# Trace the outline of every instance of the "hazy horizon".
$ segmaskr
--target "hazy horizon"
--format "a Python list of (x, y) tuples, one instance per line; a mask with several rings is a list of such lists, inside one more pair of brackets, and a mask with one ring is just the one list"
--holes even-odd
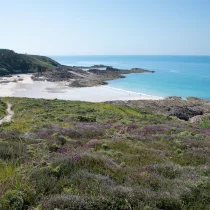
[(196, 54), (198, 55), (194, 54), (65, 54), (67, 55), (63, 54), (64, 55), (60, 54), (61, 55), (57, 54), (52, 55), (54, 54), (48, 55), (50, 54), (46, 55), (47, 56), (51, 56), (56, 57), (56, 56), (60, 57), (64, 56), (62, 57), (68, 56), (75, 57), (73, 56), (77, 57), (82, 56), (80, 57), (85, 56), (187, 56), (192, 57), (199, 56), (206, 57), (210, 57), (210, 54), (203, 55), (201, 54)]
[(175, 1), (165, 0), (129, 0), (109, 0), (105, 1), (91, 0), (64, 0), (58, 1), (54, 0), (50, 0), (31, 2), (24, 0), (8, 0), (7, 2), (0, 0), (1, 5), (0, 24), (2, 32), (0, 42), (0, 48), (11, 49), (19, 53), (36, 54), (40, 54), (50, 56), (62, 56), (127, 55), (167, 55), (171, 56), (175, 55), (210, 56), (210, 29), (209, 25), (210, 19), (210, 1), (206, 0), (179, 0)]

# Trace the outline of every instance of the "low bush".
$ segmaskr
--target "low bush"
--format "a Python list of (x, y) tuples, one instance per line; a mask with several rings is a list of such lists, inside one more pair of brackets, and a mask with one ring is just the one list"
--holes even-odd
[(19, 191), (15, 190), (10, 190), (6, 192), (2, 198), (1, 205), (0, 204), (0, 209), (5, 210), (22, 210), (24, 206), (24, 204), (23, 193)]
[(23, 156), (27, 156), (27, 151), (26, 147), (23, 143), (19, 142), (0, 142), (0, 159), (7, 160), (13, 160), (18, 161), (18, 159), (22, 159), (25, 157)]
[(189, 124), (167, 116), (156, 114), (140, 108), (99, 103), (90, 103), (71, 101), (16, 98), (7, 98), (3, 100), (12, 104), (15, 112), (13, 123), (0, 125), (0, 204), (2, 210), (15, 209), (65, 210), (70, 209), (129, 210), (172, 209), (208, 209), (210, 205), (209, 193), (210, 189), (210, 169), (209, 162), (210, 156), (209, 141), (209, 127)]

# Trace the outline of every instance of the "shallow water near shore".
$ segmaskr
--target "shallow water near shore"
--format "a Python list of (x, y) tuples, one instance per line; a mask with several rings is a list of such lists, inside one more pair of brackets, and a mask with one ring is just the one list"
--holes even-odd
[(132, 74), (126, 75), (126, 79), (120, 79), (109, 81), (109, 86), (120, 89), (131, 91), (144, 93), (149, 95), (162, 96), (160, 97), (173, 96), (180, 96), (184, 98), (192, 96), (210, 100), (210, 56), (50, 56), (54, 59), (62, 64), (80, 66), (89, 66), (93, 65), (98, 64), (110, 65), (117, 68), (128, 69), (135, 67), (146, 68), (144, 69), (153, 70), (156, 72), (153, 74), (148, 73), (140, 74)]

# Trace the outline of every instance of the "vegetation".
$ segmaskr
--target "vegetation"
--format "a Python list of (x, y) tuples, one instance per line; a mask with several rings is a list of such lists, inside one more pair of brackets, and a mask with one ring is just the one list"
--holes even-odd
[(7, 107), (6, 103), (4, 103), (4, 102), (0, 100), (0, 119), (1, 119), (5, 116)]
[(51, 100), (14, 98), (3, 98), (4, 102), (13, 104), (14, 115), (13, 122), (0, 125), (0, 209), (9, 210), (37, 209), (42, 210), (65, 209), (102, 209), (144, 210), (157, 209), (210, 209), (210, 136), (209, 127), (189, 124), (175, 118), (153, 113), (149, 110), (133, 107), (111, 105), (100, 103), (93, 103)]
[(11, 50), (4, 49), (0, 49), (0, 76), (3, 76), (9, 74), (26, 73), (37, 72), (41, 72), (47, 70), (51, 70), (60, 65), (60, 64), (49, 58), (44, 56), (31, 55), (23, 54), (18, 54)]

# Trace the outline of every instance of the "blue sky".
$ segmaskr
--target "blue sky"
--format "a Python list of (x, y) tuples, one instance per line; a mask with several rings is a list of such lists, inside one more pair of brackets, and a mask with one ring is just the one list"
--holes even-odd
[(1, 31), (0, 40), (0, 48), (8, 48), (17, 51), (15, 52), (50, 55), (116, 55), (127, 54), (136, 55), (140, 54), (147, 55), (151, 54), (166, 55), (210, 55), (210, 0), (36, 0), (32, 1), (28, 0), (0, 0), (0, 27)]

